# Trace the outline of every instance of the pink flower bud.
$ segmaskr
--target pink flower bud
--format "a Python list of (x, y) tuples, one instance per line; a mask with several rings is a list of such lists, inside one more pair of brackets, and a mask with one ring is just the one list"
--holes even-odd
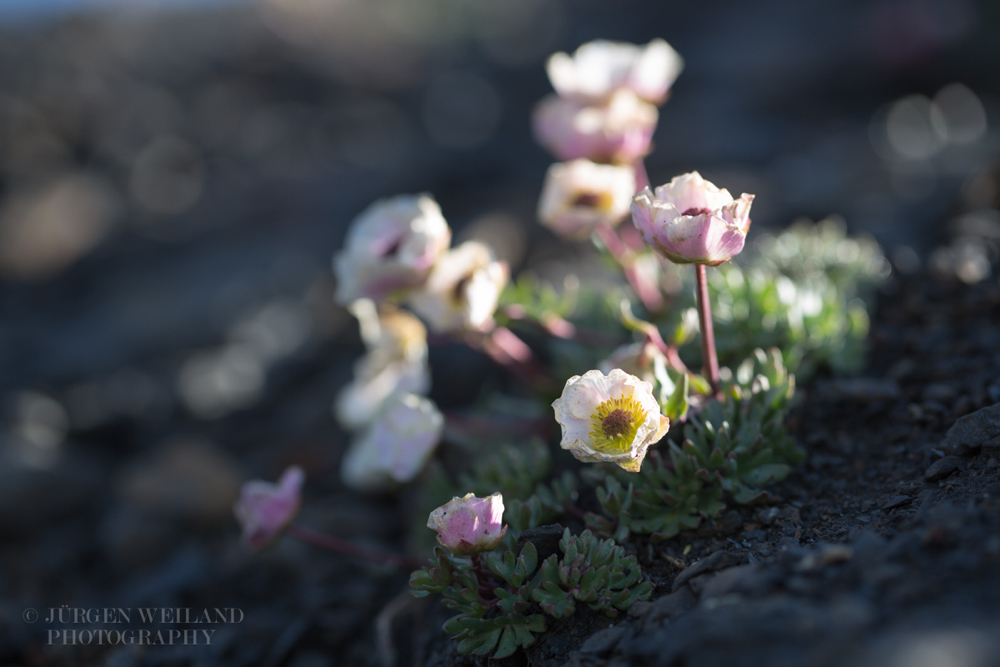
[(745, 193), (735, 201), (729, 192), (703, 179), (697, 171), (673, 178), (670, 183), (657, 187), (654, 194), (648, 187), (634, 197), (631, 209), (634, 224), (642, 233), (647, 243), (663, 256), (678, 264), (694, 263), (715, 266), (724, 262), (742, 251), (750, 224), (749, 211), (755, 195)]
[(504, 507), (501, 493), (495, 493), (485, 498), (478, 498), (470, 493), (461, 498), (456, 497), (430, 514), (427, 526), (437, 531), (439, 543), (454, 554), (461, 555), (469, 555), (491, 550), (497, 547), (506, 532), (507, 527), (502, 524)]
[(650, 153), (652, 136), (658, 120), (658, 111), (655, 106), (641, 100), (630, 89), (618, 89), (606, 102), (589, 104), (551, 95), (541, 100), (533, 112), (533, 127), (536, 140), (562, 161), (585, 158), (598, 162), (632, 163)]
[(293, 466), (286, 469), (276, 484), (260, 480), (246, 481), (241, 490), (240, 497), (234, 506), (234, 514), (243, 528), (243, 540), (250, 549), (259, 550), (271, 544), (291, 522), (298, 513), (301, 499), (300, 492), (304, 479), (304, 474), (301, 468)]

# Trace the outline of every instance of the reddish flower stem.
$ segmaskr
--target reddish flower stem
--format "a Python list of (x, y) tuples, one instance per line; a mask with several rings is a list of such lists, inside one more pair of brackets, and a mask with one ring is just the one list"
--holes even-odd
[(718, 396), (720, 392), (720, 386), (719, 369), (714, 337), (714, 333), (710, 307), (706, 273), (706, 266), (702, 264), (695, 264), (697, 289), (697, 301), (700, 326), (702, 335), (703, 361), (710, 386), (714, 395)]
[(363, 560), (392, 565), (403, 570), (415, 570), (424, 567), (425, 563), (407, 555), (366, 548), (351, 542), (323, 534), (296, 524), (290, 524), (286, 530), (289, 535), (309, 544), (337, 553)]
[(553, 381), (536, 361), (530, 348), (519, 337), (506, 327), (498, 326), (485, 335), (467, 335), (466, 340), (469, 345), (484, 352), (500, 365), (508, 369), (525, 383), (539, 390), (545, 390), (553, 386)]
[[(633, 250), (627, 247), (616, 230), (609, 225), (603, 224), (596, 227), (595, 232), (614, 259), (621, 265), (625, 276), (631, 286), (643, 303), (644, 307), (651, 312), (657, 312), (663, 308), (664, 302), (657, 286), (651, 285), (641, 277), (635, 267), (633, 259)], [(637, 239), (641, 242), (641, 236)]]

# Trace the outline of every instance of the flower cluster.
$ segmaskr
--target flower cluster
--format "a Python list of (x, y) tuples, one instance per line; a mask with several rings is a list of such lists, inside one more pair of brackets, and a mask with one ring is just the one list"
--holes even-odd
[(560, 52), (551, 56), (547, 64), (549, 78), (556, 92), (540, 101), (533, 114), (533, 128), (537, 140), (559, 160), (570, 162), (553, 166), (547, 174), (538, 211), (539, 219), (561, 237), (573, 239), (585, 238), (600, 225), (614, 227), (627, 216), (626, 210), (637, 187), (633, 165), (649, 154), (659, 114), (656, 106), (666, 100), (671, 86), (683, 67), (681, 57), (663, 39), (657, 39), (644, 46), (598, 40), (580, 46), (573, 56)]
[(385, 491), (415, 480), (432, 455), (443, 431), (443, 417), (432, 402), (423, 396), (430, 388), (430, 375), (427, 363), (427, 329), (420, 319), (396, 305), (405, 303), (437, 333), (491, 332), (500, 293), (509, 278), (506, 264), (496, 260), (490, 247), (473, 240), (449, 249), (452, 233), (436, 201), (429, 194), (396, 196), (374, 202), (351, 223), (344, 248), (334, 257), (333, 264), (338, 283), (335, 299), (357, 317), (367, 352), (356, 364), (354, 381), (342, 390), (333, 409), (342, 426), (359, 432), (342, 461), (341, 477), (350, 487), (366, 491)]
[(627, 209), (637, 186), (633, 165), (649, 153), (659, 114), (655, 106), (665, 101), (671, 86), (684, 65), (680, 57), (663, 39), (657, 39), (644, 46), (599, 40), (582, 45), (575, 54), (557, 53), (550, 57), (547, 66), (549, 78), (556, 93), (543, 99), (535, 109), (533, 120), (535, 136), (556, 158), (567, 163), (553, 165), (546, 176), (538, 209), (538, 218), (562, 238), (584, 239), (600, 225), (614, 227), (627, 216)]

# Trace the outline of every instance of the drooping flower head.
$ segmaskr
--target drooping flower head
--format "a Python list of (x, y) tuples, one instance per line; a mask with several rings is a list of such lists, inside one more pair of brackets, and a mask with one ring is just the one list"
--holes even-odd
[(376, 201), (355, 218), (348, 233), (343, 250), (334, 257), (334, 269), (338, 282), (335, 298), (338, 303), (346, 305), (358, 298), (380, 300), (395, 290), (419, 285), (427, 275), (436, 260), (450, 245), (451, 232), (438, 205), (430, 195), (401, 195)]
[(655, 39), (645, 46), (627, 43), (596, 40), (581, 45), (572, 56), (560, 51), (550, 56), (546, 67), (551, 83), (560, 96), (583, 102), (601, 101), (620, 88), (628, 88), (645, 101), (658, 105), (664, 101), (671, 86), (683, 68), (683, 60), (667, 42), (661, 39)]
[(668, 184), (657, 187), (654, 194), (648, 187), (635, 196), (631, 208), (634, 224), (642, 233), (647, 243), (667, 259), (679, 264), (694, 263), (715, 266), (724, 262), (742, 251), (751, 222), (748, 214), (755, 195), (743, 193), (736, 201), (726, 189), (721, 189), (702, 178), (698, 171), (674, 177)]
[(414, 394), (395, 394), (390, 398), (365, 432), (352, 443), (341, 464), (341, 479), (350, 487), (364, 491), (385, 491), (414, 480), (423, 469), (439, 443), (444, 423), (443, 417), (431, 400)]
[(243, 486), (239, 498), (234, 506), (234, 514), (243, 528), (243, 541), (251, 549), (258, 550), (271, 545), (297, 515), (301, 500), (300, 491), (305, 478), (301, 468), (293, 466), (285, 470), (276, 484), (260, 480), (247, 481)]
[(630, 205), (636, 189), (635, 172), (631, 167), (599, 164), (583, 159), (553, 164), (547, 173), (538, 207), (538, 215), (541, 222), (562, 237), (570, 239), (585, 239), (601, 224), (616, 226), (628, 215)]
[(421, 290), (412, 294), (410, 304), (417, 313), (426, 320), (433, 330), (439, 332), (456, 332), (466, 330), (486, 330), (491, 327), (501, 291), (508, 280), (508, 269), (506, 263), (496, 260), (488, 245), (475, 241), (468, 241), (444, 253), (436, 263)]
[(427, 393), (431, 382), (427, 359), (426, 329), (417, 317), (403, 310), (384, 304), (378, 309), (370, 299), (360, 299), (349, 307), (359, 321), (362, 338), (369, 351), (356, 363), (354, 380), (341, 391), (334, 406), (334, 412), (339, 422), (347, 428), (354, 429), (369, 423), (391, 396), (397, 393)]
[(552, 403), (556, 418), (562, 429), (561, 447), (572, 452), (577, 459), (586, 462), (613, 462), (629, 472), (638, 472), (649, 446), (660, 440), (669, 428), (669, 419), (662, 415), (651, 384), (619, 369), (614, 369), (606, 376), (599, 370), (590, 370), (582, 376), (573, 376), (567, 380), (562, 396)]
[(427, 526), (438, 532), (438, 542), (452, 553), (459, 555), (469, 555), (491, 550), (497, 547), (508, 529), (502, 522), (504, 507), (502, 494), (495, 493), (485, 498), (478, 498), (470, 493), (461, 498), (456, 497), (430, 514)]
[(652, 138), (658, 119), (657, 107), (641, 100), (631, 89), (618, 89), (605, 102), (587, 103), (552, 95), (542, 99), (533, 111), (533, 130), (537, 141), (562, 161), (584, 158), (597, 162), (612, 162), (622, 164), (631, 164), (647, 155), (652, 149)]

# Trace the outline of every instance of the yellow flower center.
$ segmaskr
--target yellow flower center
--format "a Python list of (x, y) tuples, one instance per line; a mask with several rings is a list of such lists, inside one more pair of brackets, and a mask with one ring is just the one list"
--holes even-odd
[(607, 212), (612, 207), (614, 200), (610, 192), (577, 191), (570, 199), (570, 206), (575, 207), (592, 208), (602, 212)]
[(599, 452), (611, 454), (623, 454), (629, 452), (639, 427), (646, 420), (646, 413), (635, 399), (631, 397), (626, 398), (623, 393), (622, 397), (609, 399), (598, 405), (591, 418), (592, 424), (590, 435), (592, 447)]

